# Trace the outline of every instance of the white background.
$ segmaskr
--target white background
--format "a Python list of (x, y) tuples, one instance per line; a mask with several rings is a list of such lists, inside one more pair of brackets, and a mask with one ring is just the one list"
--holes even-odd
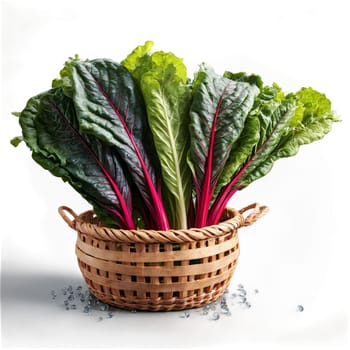
[[(270, 1), (234, 0), (196, 1), (185, 0), (167, 1), (140, 0), (110, 1), (34, 1), (2, 0), (2, 77), (1, 156), (2, 314), (2, 346), (7, 347), (93, 347), (140, 348), (145, 347), (267, 349), (345, 349), (349, 344), (349, 214), (349, 103), (349, 12), (346, 1)], [(192, 315), (187, 321), (179, 317), (180, 313), (153, 313), (123, 314), (118, 318), (99, 323), (78, 313), (68, 313), (50, 300), (48, 291), (82, 281), (74, 255), (75, 234), (57, 214), (57, 207), (65, 203), (79, 213), (90, 208), (71, 188), (36, 165), (24, 143), (15, 150), (8, 141), (21, 132), (16, 120), (9, 112), (22, 110), (28, 98), (49, 88), (67, 58), (77, 53), (83, 58), (107, 57), (120, 61), (135, 47), (146, 40), (154, 40), (156, 50), (171, 51), (183, 58), (191, 75), (201, 62), (208, 62), (219, 74), (226, 70), (259, 73), (266, 83), (278, 82), (286, 91), (295, 91), (304, 86), (311, 86), (327, 95), (343, 122), (335, 125), (332, 132), (319, 142), (303, 147), (296, 157), (278, 161), (270, 174), (236, 195), (230, 204), (238, 208), (257, 201), (270, 207), (270, 213), (253, 226), (240, 231), (241, 255), (232, 283), (232, 289), (238, 282), (260, 290), (250, 310), (235, 310), (232, 316), (214, 322)], [(305, 305), (304, 313), (296, 313), (295, 308), (299, 304)]]

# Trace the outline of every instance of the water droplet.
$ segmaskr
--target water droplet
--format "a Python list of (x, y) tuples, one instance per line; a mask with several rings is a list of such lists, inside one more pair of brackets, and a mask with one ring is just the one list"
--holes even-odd
[(226, 298), (224, 296), (220, 301), (220, 305), (224, 305), (227, 304)]
[(242, 284), (238, 284), (237, 287), (237, 289), (244, 289), (244, 286)]
[(100, 311), (106, 311), (107, 309), (106, 305), (104, 304), (100, 306)]
[(66, 307), (69, 303), (69, 301), (68, 300), (64, 300), (64, 304)]
[(72, 304), (71, 307), (71, 309), (76, 309), (76, 305), (74, 304)]
[(223, 314), (227, 315), (227, 316), (231, 315), (231, 314), (230, 310), (228, 306), (223, 306), (225, 307), (221, 307), (221, 311), (219, 311)]
[(304, 307), (302, 305), (298, 305), (296, 309), (297, 312), (303, 312), (304, 311)]
[(190, 316), (190, 312), (186, 311), (184, 311), (184, 313), (180, 316), (183, 318), (189, 318)]
[(71, 293), (68, 297), (69, 302), (70, 301), (73, 301), (74, 299), (74, 297)]
[(241, 303), (241, 307), (245, 309), (247, 309), (251, 308), (251, 304), (248, 302), (243, 302), (245, 303)]
[(259, 290), (258, 289), (254, 289), (254, 294), (258, 294), (259, 292)]
[(99, 318), (98, 316), (98, 320), (100, 323), (103, 319), (104, 318), (100, 316)]
[(239, 296), (236, 298), (238, 303), (245, 303), (247, 299), (245, 299), (247, 298), (243, 296)]
[(202, 309), (200, 314), (203, 315), (208, 315), (210, 309), (209, 305), (205, 305)]
[(137, 313), (137, 310), (134, 309), (129, 312), (133, 313)]
[(218, 312), (214, 312), (210, 314), (210, 319), (213, 320), (219, 320), (220, 318), (220, 314)]
[(84, 313), (89, 313), (90, 309), (88, 306), (85, 306), (83, 310)]
[(108, 312), (107, 317), (108, 318), (112, 318), (113, 317), (113, 313), (112, 312)]

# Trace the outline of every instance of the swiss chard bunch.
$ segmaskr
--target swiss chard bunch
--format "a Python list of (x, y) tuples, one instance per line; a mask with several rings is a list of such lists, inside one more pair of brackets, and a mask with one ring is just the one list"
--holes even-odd
[(320, 139), (331, 130), (332, 123), (338, 121), (326, 96), (310, 88), (302, 88), (299, 92), (285, 94), (278, 85), (265, 86), (259, 76), (227, 72), (222, 76), (206, 65), (201, 65), (193, 80), (189, 80), (184, 62), (172, 53), (152, 52), (152, 41), (138, 47), (120, 64), (108, 59), (80, 60), (77, 56), (67, 61), (58, 78), (53, 81), (51, 89), (31, 98), (22, 112), (18, 113), (22, 136), (13, 140), (15, 146), (23, 139), (31, 150), (33, 159), (40, 165), (68, 183), (92, 204), (97, 215), (107, 224), (127, 229), (142, 227), (163, 230), (204, 226), (218, 223), (226, 206), (232, 195), (268, 173), (277, 159), (296, 155), (300, 146)]

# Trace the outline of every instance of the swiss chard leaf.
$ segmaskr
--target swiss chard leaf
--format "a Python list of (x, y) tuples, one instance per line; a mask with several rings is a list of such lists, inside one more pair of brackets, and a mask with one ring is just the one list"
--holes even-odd
[[(281, 103), (281, 106), (287, 103), (291, 106), (290, 111), (291, 115), (285, 121), (281, 127), (272, 123), (273, 133), (279, 135), (275, 140), (279, 142), (270, 143), (272, 136), (269, 136), (269, 142), (264, 142), (273, 150), (267, 153), (261, 149), (255, 157), (245, 173), (236, 184), (241, 188), (245, 187), (252, 182), (265, 175), (270, 171), (274, 162), (280, 158), (294, 156), (298, 151), (300, 146), (306, 144), (322, 139), (331, 129), (333, 122), (338, 121), (331, 109), (331, 104), (325, 95), (318, 92), (310, 88), (302, 88), (298, 93), (287, 95)], [(274, 120), (275, 112), (270, 119)], [(273, 134), (269, 131), (269, 135)]]
[(283, 92), (275, 84), (271, 87), (264, 87), (257, 99), (255, 104), (256, 108), (250, 113), (259, 120), (260, 126), (260, 137), (259, 141), (247, 159), (236, 173), (232, 175), (231, 181), (222, 188), (221, 192), (216, 199), (210, 211), (208, 224), (217, 222), (220, 218), (223, 211), (228, 201), (237, 190), (244, 188), (254, 181), (266, 175), (271, 169), (275, 161), (280, 158), (294, 156), (298, 151), (300, 146), (323, 138), (331, 129), (332, 123), (338, 120), (332, 111), (330, 102), (325, 95), (318, 92), (310, 88), (304, 88), (295, 94), (291, 94), (284, 96)]
[(29, 101), (26, 107), (21, 114), (20, 119), (23, 130), (24, 140), (33, 152), (33, 159), (50, 172), (68, 182), (101, 212), (102, 211), (114, 219), (120, 227), (135, 228), (132, 216), (132, 209), (131, 194), (128, 182), (117, 156), (110, 147), (92, 136), (83, 135), (79, 130), (73, 102), (63, 94), (62, 89), (58, 88), (44, 93)]
[(114, 146), (129, 171), (134, 183), (138, 190), (150, 215), (157, 226), (156, 228), (165, 230), (169, 228), (167, 216), (161, 198), (159, 180), (156, 175), (156, 171), (146, 148), (151, 146), (149, 140), (150, 131), (147, 122), (145, 106), (141, 95), (131, 75), (125, 67), (110, 60), (99, 59), (87, 62), (73, 62), (72, 70), (73, 98), (81, 130), (85, 133), (92, 134), (107, 144)]
[[(220, 193), (217, 197), (211, 208), (208, 220), (208, 225), (219, 220), (228, 201), (237, 190), (241, 189), (259, 177), (263, 176), (270, 171), (272, 164), (268, 159), (270, 155), (278, 144), (282, 134), (288, 126), (295, 112), (295, 99), (291, 97), (280, 102), (272, 103), (272, 101), (267, 102), (260, 99), (263, 107), (256, 110), (251, 115), (252, 118), (256, 118), (260, 127), (259, 134), (259, 139), (256, 145), (252, 148), (251, 153), (247, 156), (245, 161), (231, 176), (230, 182), (223, 186)], [(246, 133), (250, 131), (248, 129)]]
[(253, 106), (254, 98), (258, 91), (256, 87), (245, 82), (236, 82), (218, 75), (212, 70), (206, 67), (202, 67), (193, 83), (194, 88), (193, 99), (190, 110), (190, 127), (191, 143), (189, 157), (189, 163), (193, 173), (196, 193), (196, 212), (195, 227), (206, 226), (209, 207), (217, 183), (232, 149), (233, 144), (241, 135), (248, 112)]
[[(181, 59), (170, 53), (156, 52), (151, 55), (149, 60), (142, 60), (138, 63), (134, 62), (133, 67), (137, 67), (140, 86), (146, 103), (148, 120), (161, 167), (162, 177), (167, 190), (164, 194), (168, 205), (168, 216), (172, 227), (178, 229), (187, 227), (187, 218), (192, 189), (192, 182), (191, 173), (186, 161), (187, 154), (189, 147), (188, 114), (191, 97), (191, 90), (187, 83), (187, 77), (186, 68)], [(146, 68), (142, 65), (142, 61), (146, 64)]]
[(264, 139), (244, 165), (244, 172), (241, 172), (239, 178), (235, 184), (236, 187), (241, 188), (245, 187), (253, 181), (267, 174), (272, 169), (272, 162), (268, 161), (271, 155), (279, 143), (282, 135), (285, 131), (294, 115), (296, 107), (295, 99), (293, 97), (287, 98), (274, 110), (270, 116), (270, 122), (265, 126), (264, 133)]

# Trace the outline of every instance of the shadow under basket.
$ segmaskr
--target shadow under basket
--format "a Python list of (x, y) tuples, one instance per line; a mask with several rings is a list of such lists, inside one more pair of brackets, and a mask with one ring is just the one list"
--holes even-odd
[[(226, 209), (219, 224), (201, 228), (162, 231), (148, 230), (126, 230), (103, 227), (91, 210), (78, 215), (71, 209), (65, 206), (59, 207), (59, 213), (69, 226), (77, 231), (76, 253), (80, 269), (87, 285), (93, 295), (103, 302), (119, 308), (134, 310), (160, 311), (179, 310), (201, 307), (218, 299), (224, 292), (228, 286), (236, 266), (239, 254), (238, 228), (250, 225), (267, 212), (267, 207), (253, 204), (238, 211), (230, 208)], [(242, 216), (248, 210), (252, 210), (248, 216)]]

